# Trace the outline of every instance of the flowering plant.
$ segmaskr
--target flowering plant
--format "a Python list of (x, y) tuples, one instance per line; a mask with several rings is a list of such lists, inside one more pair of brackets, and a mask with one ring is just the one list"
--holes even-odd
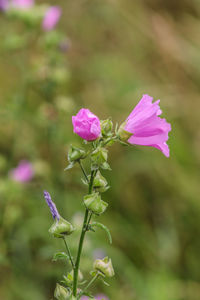
[[(113, 243), (109, 229), (103, 224), (92, 220), (94, 217), (98, 217), (106, 211), (108, 203), (102, 200), (101, 194), (109, 188), (106, 178), (100, 173), (104, 170), (111, 170), (108, 161), (108, 147), (117, 142), (127, 145), (144, 145), (153, 147), (159, 149), (167, 157), (169, 157), (169, 148), (166, 143), (171, 126), (166, 120), (159, 117), (162, 113), (159, 106), (159, 100), (153, 103), (153, 98), (147, 95), (143, 95), (143, 97), (125, 121), (119, 128), (116, 126), (113, 132), (113, 122), (109, 119), (100, 121), (99, 118), (87, 109), (81, 109), (76, 116), (72, 117), (73, 128), (74, 132), (84, 140), (84, 144), (89, 144), (89, 150), (82, 148), (75, 147), (71, 145), (68, 154), (68, 159), (69, 163), (65, 170), (69, 170), (76, 164), (78, 164), (83, 174), (83, 182), (88, 188), (88, 193), (83, 198), (83, 203), (85, 207), (85, 212), (76, 258), (72, 257), (67, 237), (77, 229), (60, 215), (49, 193), (45, 191), (44, 196), (53, 216), (54, 222), (49, 231), (54, 237), (63, 239), (66, 247), (66, 253), (61, 252), (54, 254), (54, 261), (61, 258), (69, 260), (72, 270), (70, 270), (66, 276), (63, 276), (62, 285), (57, 284), (54, 295), (56, 299), (61, 300), (69, 299), (73, 300), (77, 299), (95, 299), (89, 291), (90, 286), (98, 279), (102, 280), (107, 285), (106, 279), (114, 276), (114, 271), (111, 258), (106, 257), (103, 259), (97, 259), (93, 264), (93, 270), (91, 270), (91, 280), (88, 282), (83, 281), (83, 277), (80, 270), (80, 266), (81, 256), (86, 232), (95, 231), (95, 227), (105, 230), (108, 236), (110, 243)], [(88, 159), (90, 164), (89, 173), (87, 173), (82, 161)], [(102, 295), (101, 299), (106, 298)]]

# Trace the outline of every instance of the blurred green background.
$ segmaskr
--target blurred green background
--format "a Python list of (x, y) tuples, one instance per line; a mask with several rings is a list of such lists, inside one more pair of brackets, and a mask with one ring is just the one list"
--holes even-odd
[[(86, 238), (81, 268), (87, 278), (96, 253), (103, 252), (112, 257), (116, 275), (110, 282), (110, 288), (100, 284), (93, 288), (94, 293), (104, 292), (111, 300), (200, 300), (200, 294), (200, 160), (200, 104), (199, 100), (200, 78), (200, 0), (187, 0), (65, 0), (52, 3), (62, 7), (62, 17), (55, 32), (46, 33), (25, 21), (1, 13), (0, 18), (0, 288), (0, 300), (40, 300), (51, 299), (56, 284), (67, 269), (65, 264), (52, 261), (53, 252), (64, 249), (62, 242), (51, 237), (48, 230), (52, 223), (51, 215), (42, 195), (43, 189), (48, 189), (62, 215), (79, 226), (84, 208), (81, 201), (86, 190), (80, 179), (80, 169), (76, 167), (70, 171), (64, 172), (67, 162), (66, 152), (69, 144), (80, 145), (81, 141), (72, 131), (71, 117), (82, 107), (88, 108), (102, 119), (112, 116), (114, 122), (122, 123), (145, 92), (160, 100), (164, 115), (172, 125), (169, 141), (171, 155), (169, 159), (156, 149), (141, 147), (125, 147), (117, 145), (111, 149), (109, 161), (113, 172), (105, 171), (104, 174), (112, 188), (102, 196), (110, 204), (108, 210), (99, 220), (110, 227), (114, 245), (109, 245), (103, 232), (89, 233)], [(9, 178), (10, 170), (16, 167), (23, 158), (33, 163), (35, 175), (29, 183), (18, 183)], [(69, 238), (73, 254), (76, 249), (79, 232)], [(58, 47), (56, 43), (59, 33), (64, 39), (65, 47)]]

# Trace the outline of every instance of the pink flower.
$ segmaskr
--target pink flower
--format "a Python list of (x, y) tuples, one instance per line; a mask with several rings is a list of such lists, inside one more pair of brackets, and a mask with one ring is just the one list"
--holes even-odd
[(73, 129), (74, 133), (78, 134), (80, 137), (88, 141), (92, 141), (97, 139), (100, 135), (101, 133), (101, 129), (100, 122), (99, 118), (87, 109), (82, 108), (77, 114), (76, 116), (72, 116)]
[(127, 141), (131, 144), (141, 145), (154, 147), (162, 151), (165, 156), (169, 158), (169, 148), (166, 142), (168, 139), (168, 134), (171, 129), (171, 126), (166, 120), (159, 117), (162, 113), (159, 105), (160, 99), (152, 103), (153, 98), (148, 95), (144, 95), (140, 101), (136, 106), (128, 117), (126, 121), (123, 129), (128, 132), (132, 134)]
[(44, 31), (49, 31), (53, 29), (55, 29), (54, 28), (58, 22), (61, 16), (61, 8), (57, 6), (52, 6), (48, 8), (44, 17), (43, 20), (42, 26)]
[(11, 5), (12, 3), (12, 7), (14, 7), (16, 9), (27, 9), (31, 8), (34, 4), (34, 0), (12, 0)]
[(9, 4), (8, 0), (0, 0), (0, 11), (4, 12), (5, 11), (8, 9)]
[(11, 170), (10, 175), (10, 176), (14, 181), (21, 182), (27, 182), (29, 181), (33, 178), (34, 174), (33, 168), (31, 163), (25, 160), (22, 160), (16, 168)]

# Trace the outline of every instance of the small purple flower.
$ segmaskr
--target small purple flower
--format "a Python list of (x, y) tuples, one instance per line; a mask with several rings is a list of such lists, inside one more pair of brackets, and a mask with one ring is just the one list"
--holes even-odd
[(88, 141), (92, 141), (97, 139), (100, 136), (101, 132), (101, 127), (99, 118), (95, 115), (88, 109), (86, 109), (82, 108), (77, 114), (76, 116), (72, 116), (73, 131), (77, 134), (82, 138)]
[(9, 4), (8, 0), (0, 0), (0, 11), (4, 12), (5, 11), (8, 9)]
[(12, 0), (11, 4), (13, 8), (18, 9), (31, 9), (29, 8), (33, 7), (34, 3), (34, 0)]
[(46, 191), (44, 191), (44, 197), (46, 201), (48, 206), (49, 206), (51, 213), (53, 217), (54, 220), (56, 218), (59, 222), (60, 216), (58, 212), (55, 204), (52, 200), (50, 194)]
[(60, 7), (58, 6), (52, 6), (48, 8), (43, 19), (42, 27), (44, 31), (51, 31), (55, 27), (59, 20), (62, 12)]
[(31, 163), (25, 160), (22, 160), (16, 168), (11, 170), (10, 175), (10, 176), (14, 181), (21, 182), (26, 182), (30, 181), (33, 177), (34, 175), (34, 171)]

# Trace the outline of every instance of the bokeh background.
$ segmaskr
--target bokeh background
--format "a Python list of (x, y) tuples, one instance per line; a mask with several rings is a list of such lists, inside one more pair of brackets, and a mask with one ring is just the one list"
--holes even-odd
[[(103, 119), (111, 116), (114, 122), (122, 123), (145, 92), (157, 99), (161, 99), (161, 106), (165, 116), (172, 125), (169, 142), (171, 153), (169, 160), (155, 148), (114, 146), (110, 152), (109, 162), (113, 172), (103, 172), (112, 188), (104, 194), (104, 199), (110, 203), (108, 210), (99, 220), (110, 227), (114, 245), (109, 245), (104, 232), (89, 233), (86, 239), (81, 267), (86, 279), (92, 267), (92, 258), (105, 253), (112, 257), (116, 275), (110, 282), (110, 288), (99, 284), (92, 289), (94, 293), (102, 292), (113, 300), (200, 300), (200, 171), (200, 105), (199, 101), (200, 81), (200, 0), (80, 0), (53, 1), (62, 8), (62, 16), (55, 30), (50, 32), (44, 32), (32, 16), (17, 16), (1, 12), (0, 19), (0, 290), (0, 300), (39, 300), (52, 299), (54, 287), (68, 267), (64, 262), (51, 262), (55, 251), (64, 250), (64, 246), (60, 240), (53, 239), (48, 232), (52, 220), (42, 194), (43, 189), (47, 189), (52, 195), (61, 214), (79, 227), (84, 209), (81, 200), (86, 190), (80, 179), (80, 169), (76, 167), (70, 171), (64, 172), (67, 162), (67, 149), (70, 144), (81, 145), (80, 138), (72, 133), (71, 117), (82, 107), (86, 107)], [(22, 183), (11, 179), (11, 171), (24, 159), (32, 164), (34, 175), (30, 181)], [(79, 232), (69, 238), (74, 256)], [(42, 2), (37, 1), (38, 11)]]

